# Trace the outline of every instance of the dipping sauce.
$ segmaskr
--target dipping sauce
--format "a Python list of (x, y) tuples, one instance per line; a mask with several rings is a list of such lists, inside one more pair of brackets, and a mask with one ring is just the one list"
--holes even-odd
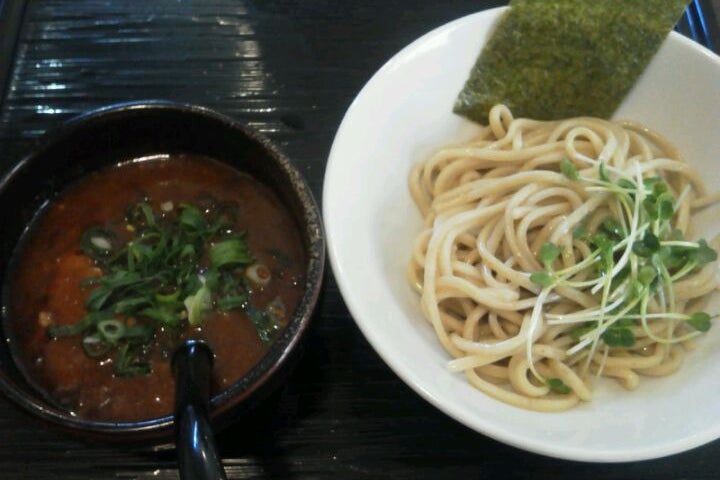
[(56, 401), (83, 419), (109, 421), (140, 421), (173, 413), (174, 383), (170, 362), (175, 347), (186, 338), (204, 338), (215, 351), (213, 387), (217, 393), (244, 376), (262, 357), (292, 315), (301, 297), (305, 261), (298, 227), (273, 192), (252, 177), (204, 156), (177, 154), (127, 162), (90, 175), (66, 190), (38, 216), (21, 242), (10, 284), (9, 317), (17, 355), (29, 379)]

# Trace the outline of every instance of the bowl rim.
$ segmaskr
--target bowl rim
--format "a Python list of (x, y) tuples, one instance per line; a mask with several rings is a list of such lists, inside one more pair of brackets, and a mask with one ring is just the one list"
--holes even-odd
[[(247, 138), (261, 148), (289, 182), (300, 207), (298, 214), (294, 214), (305, 246), (306, 261), (303, 293), (293, 315), (284, 329), (262, 358), (248, 373), (226, 388), (212, 396), (210, 402), (212, 423), (217, 424), (223, 418), (265, 385), (282, 369), (299, 346), (308, 329), (319, 298), (324, 276), (326, 248), (324, 227), (319, 207), (306, 180), (286, 155), (268, 138), (240, 121), (201, 105), (152, 99), (115, 103), (82, 113), (66, 120), (38, 137), (25, 155), (0, 177), (0, 193), (4, 192), (22, 173), (69, 136), (80, 133), (97, 122), (130, 116), (160, 113), (204, 118), (218, 123)], [(128, 422), (98, 421), (83, 419), (59, 408), (55, 408), (39, 400), (46, 395), (30, 382), (36, 396), (18, 388), (13, 381), (0, 369), (0, 391), (19, 408), (34, 417), (69, 432), (112, 440), (135, 438), (140, 435), (152, 441), (167, 437), (172, 431), (174, 423), (173, 414), (145, 420)], [(0, 331), (7, 342), (5, 329), (8, 314), (3, 303)], [(3, 289), (6, 285), (7, 267), (2, 273)], [(217, 159), (222, 163), (236, 169), (231, 163)]]

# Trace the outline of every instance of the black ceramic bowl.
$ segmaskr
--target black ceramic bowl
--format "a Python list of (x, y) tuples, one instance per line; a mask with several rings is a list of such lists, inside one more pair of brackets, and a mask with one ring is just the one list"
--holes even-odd
[[(245, 377), (211, 399), (211, 414), (214, 427), (222, 427), (261, 399), (281, 383), (306, 331), (320, 290), (324, 265), (324, 238), (318, 207), (302, 177), (286, 158), (265, 139), (234, 120), (201, 107), (160, 102), (147, 102), (112, 106), (75, 118), (41, 139), (39, 145), (0, 181), (0, 217), (4, 226), (0, 241), (0, 273), (6, 286), (10, 260), (21, 236), (34, 215), (44, 203), (80, 177), (124, 159), (137, 158), (160, 153), (197, 153), (216, 159), (251, 175), (272, 189), (295, 219), (302, 234), (307, 261), (303, 296), (288, 325), (263, 358)], [(28, 382), (13, 358), (8, 325), (7, 291), (3, 295), (2, 336), (9, 341), (0, 343), (0, 390), (18, 406), (45, 422), (83, 437), (161, 443), (171, 440), (174, 432), (172, 415), (142, 422), (114, 423), (83, 420), (55, 406)]]

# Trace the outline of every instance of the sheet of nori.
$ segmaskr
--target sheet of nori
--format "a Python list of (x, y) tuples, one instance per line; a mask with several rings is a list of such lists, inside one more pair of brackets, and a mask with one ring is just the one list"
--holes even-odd
[(685, 9), (688, 0), (512, 0), (511, 6), (498, 23), (489, 41), (481, 53), (455, 103), (454, 112), (480, 123), (486, 123), (489, 109), (496, 104), (505, 103), (513, 112), (514, 116), (548, 120), (579, 116), (610, 117), (637, 80)]

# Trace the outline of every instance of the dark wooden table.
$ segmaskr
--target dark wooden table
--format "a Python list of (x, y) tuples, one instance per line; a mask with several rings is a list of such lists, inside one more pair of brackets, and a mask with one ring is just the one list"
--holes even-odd
[[(325, 161), (336, 129), (351, 100), (376, 69), (403, 46), (436, 26), (481, 9), (502, 5), (503, 1), (448, 0), (439, 2), (423, 0), (135, 0), (0, 0), (0, 82), (2, 106), (0, 113), (0, 172), (7, 170), (42, 132), (76, 114), (119, 101), (158, 98), (203, 104), (251, 124), (280, 145), (308, 179), (315, 194), (320, 200)], [(329, 273), (305, 354), (287, 385), (251, 417), (219, 434), (219, 444), (230, 478), (376, 478), (409, 479), (424, 478), (685, 479), (720, 478), (720, 441), (662, 460), (614, 465), (573, 463), (529, 454), (491, 440), (446, 417), (417, 396), (392, 373), (368, 345), (351, 318)], [(0, 398), (0, 479), (153, 479), (176, 478), (173, 452), (153, 453), (130, 448), (73, 441), (32, 421), (5, 400)], [(717, 20), (708, 15), (712, 30), (717, 33)]]

